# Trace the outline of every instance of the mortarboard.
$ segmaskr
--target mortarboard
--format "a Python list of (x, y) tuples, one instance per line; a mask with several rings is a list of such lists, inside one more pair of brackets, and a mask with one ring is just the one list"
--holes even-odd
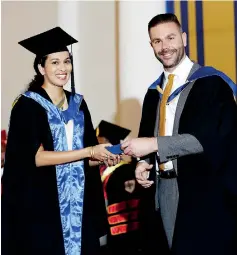
[(120, 143), (120, 140), (122, 140), (126, 138), (129, 134), (131, 131), (131, 130), (124, 128), (106, 121), (102, 120), (96, 129), (96, 135), (98, 136), (107, 138), (111, 144), (115, 145)]
[(77, 42), (79, 42), (64, 31), (64, 30), (59, 27), (55, 27), (55, 28), (49, 30), (31, 37), (26, 39), (19, 42), (18, 43), (25, 48), (36, 55), (42, 57), (52, 53), (64, 51), (68, 51), (67, 46), (71, 45)]
[[(71, 45), (77, 42), (79, 42), (71, 36), (62, 29), (60, 27), (56, 27), (26, 39), (19, 42), (18, 43), (25, 48), (39, 57), (43, 57), (49, 54), (64, 51), (68, 51), (67, 46)], [(73, 96), (75, 93), (74, 74), (74, 70), (72, 68), (71, 77), (71, 89)], [(71, 59), (72, 65), (73, 67), (72, 47), (71, 50)]]

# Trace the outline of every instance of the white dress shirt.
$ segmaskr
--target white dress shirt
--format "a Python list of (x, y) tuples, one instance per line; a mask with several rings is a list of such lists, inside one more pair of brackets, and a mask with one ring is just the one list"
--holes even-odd
[[(164, 90), (166, 85), (168, 81), (168, 75), (171, 74), (175, 74), (174, 78), (173, 85), (171, 92), (171, 94), (178, 88), (184, 84), (187, 80), (189, 74), (193, 65), (193, 62), (186, 56), (173, 72), (171, 73), (164, 71), (163, 87), (161, 88)], [(173, 132), (173, 128), (176, 110), (179, 97), (179, 95), (177, 95), (171, 102), (166, 104), (166, 113), (165, 132), (165, 136), (172, 136)], [(173, 164), (172, 161), (169, 161), (164, 164), (164, 171), (169, 170), (173, 168)], [(158, 145), (158, 154), (159, 152), (159, 143)]]
[(72, 150), (73, 148), (72, 149), (73, 143), (73, 135), (74, 123), (72, 119), (70, 120), (69, 120), (67, 124), (64, 123), (66, 134), (68, 149), (68, 151)]

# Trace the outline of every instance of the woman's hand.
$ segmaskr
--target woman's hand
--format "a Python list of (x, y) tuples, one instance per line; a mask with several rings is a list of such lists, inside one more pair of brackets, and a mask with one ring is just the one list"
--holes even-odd
[(99, 145), (98, 145), (91, 147), (91, 159), (94, 160), (100, 161), (102, 163), (103, 161), (106, 165), (111, 166), (118, 164), (120, 161), (120, 157), (119, 155), (115, 155), (108, 151), (105, 147), (111, 146), (111, 144), (101, 144)]

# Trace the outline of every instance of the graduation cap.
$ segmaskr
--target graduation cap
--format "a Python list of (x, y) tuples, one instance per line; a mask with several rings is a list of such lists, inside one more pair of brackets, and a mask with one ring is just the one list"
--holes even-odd
[[(33, 53), (38, 57), (43, 57), (49, 54), (58, 52), (67, 51), (68, 51), (67, 45), (68, 46), (69, 46), (77, 42), (79, 42), (71, 36), (62, 29), (60, 27), (56, 27), (49, 30), (18, 42), (18, 43), (26, 49)], [(74, 74), (72, 69), (71, 78), (72, 90), (74, 90)], [(71, 50), (71, 58), (73, 64), (72, 53), (72, 48)]]
[(108, 139), (111, 144), (115, 145), (120, 143), (120, 140), (122, 140), (126, 138), (129, 134), (132, 131), (130, 130), (117, 125), (111, 123), (106, 121), (102, 120), (96, 129), (96, 135), (100, 137), (104, 137)]
[(52, 53), (64, 51), (68, 51), (67, 46), (71, 45), (79, 41), (77, 41), (77, 40), (72, 37), (62, 29), (60, 27), (56, 27), (54, 28), (49, 30), (31, 37), (26, 39), (19, 42), (18, 43), (25, 48), (36, 55), (42, 57)]

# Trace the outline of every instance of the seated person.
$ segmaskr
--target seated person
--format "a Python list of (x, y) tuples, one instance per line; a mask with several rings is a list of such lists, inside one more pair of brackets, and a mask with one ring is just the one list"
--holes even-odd
[[(107, 237), (107, 247), (109, 254), (137, 254), (139, 247), (139, 243), (138, 239), (140, 234), (139, 229), (139, 217), (138, 219), (140, 197), (139, 190), (135, 178), (135, 168), (136, 164), (132, 158), (125, 155), (121, 155), (121, 162), (113, 167), (101, 166), (100, 168), (101, 174), (101, 178), (103, 185), (105, 201), (108, 217), (109, 229)], [(102, 120), (96, 130), (97, 139), (99, 143), (110, 143), (114, 145), (118, 144), (130, 134), (130, 130), (121, 127), (111, 123)]]

